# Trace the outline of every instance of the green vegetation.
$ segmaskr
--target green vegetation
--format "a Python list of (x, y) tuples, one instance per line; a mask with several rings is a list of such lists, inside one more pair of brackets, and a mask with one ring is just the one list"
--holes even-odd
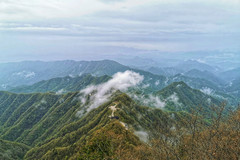
[(212, 97), (201, 92), (199, 90), (193, 89), (187, 85), (183, 82), (175, 82), (173, 83), (167, 87), (156, 93), (156, 95), (161, 97), (164, 99), (170, 99), (167, 101), (167, 105), (166, 109), (176, 111), (186, 111), (191, 112), (192, 109), (196, 109), (196, 107), (200, 107), (200, 105), (203, 109), (203, 114), (207, 115), (209, 112), (209, 106), (214, 105), (220, 105), (221, 102), (213, 97)]
[(14, 142), (7, 141), (3, 140), (0, 139), (0, 159), (3, 160), (18, 160), (23, 159), (23, 158), (26, 153), (30, 148), (31, 147), (26, 146), (26, 145)]
[[(169, 115), (160, 110), (139, 106), (125, 94), (117, 93), (112, 97), (110, 101), (100, 106), (96, 109), (80, 117), (77, 116), (77, 112), (81, 110), (83, 106), (79, 100), (80, 95), (76, 92), (59, 95), (51, 93), (17, 94), (6, 92), (0, 92), (1, 106), (1, 112), (0, 116), (1, 122), (1, 138), (4, 139), (23, 143), (33, 147), (26, 155), (26, 159), (39, 159), (42, 157), (48, 157), (55, 154), (56, 151), (69, 157), (73, 157), (83, 152), (88, 145), (92, 145), (89, 141), (93, 141), (96, 134), (103, 133), (101, 130), (105, 130), (104, 132), (114, 131), (114, 129), (108, 130), (111, 127), (116, 128), (117, 132), (112, 135), (115, 136), (121, 136), (129, 146), (129, 148), (135, 149), (134, 148), (142, 145), (142, 142), (134, 135), (134, 131), (150, 131), (154, 129), (153, 124), (158, 121), (162, 126), (166, 126), (174, 124), (174, 121), (169, 118)], [(120, 118), (119, 120), (109, 118), (112, 112), (109, 107), (115, 104), (118, 110), (114, 115)], [(116, 142), (110, 142), (116, 147)], [(83, 150), (78, 149), (83, 145)], [(111, 156), (116, 155), (114, 154), (107, 153)], [(116, 148), (113, 153), (118, 151)], [(102, 156), (100, 152), (98, 156)], [(114, 135), (118, 133), (121, 135)]]
[(110, 79), (110, 77), (106, 75), (105, 76), (97, 77), (92, 76), (89, 74), (83, 74), (85, 75), (74, 77), (69, 77), (69, 76), (61, 78), (55, 78), (48, 80), (41, 81), (35, 84), (28, 86), (17, 87), (9, 90), (12, 92), (19, 93), (23, 93), (46, 92), (56, 92), (60, 94), (63, 93), (71, 91), (79, 91), (89, 85), (96, 85), (105, 82)]
[(221, 79), (211, 72), (206, 70), (205, 71), (201, 71), (196, 69), (193, 69), (183, 74), (186, 76), (196, 78), (204, 79), (216, 84), (223, 86), (225, 84), (224, 80)]
[[(197, 90), (191, 88), (183, 82), (176, 82), (161, 90), (154, 95), (155, 96), (167, 99), (165, 110), (158, 109), (140, 105), (133, 100), (126, 94), (119, 91), (115, 92), (105, 103), (92, 110), (87, 111), (87, 107), (91, 104), (91, 97), (94, 93), (87, 95), (86, 102), (82, 102), (83, 95), (78, 92), (70, 92), (63, 94), (59, 94), (51, 92), (43, 93), (32, 93), (18, 94), (6, 92), (0, 92), (0, 138), (4, 140), (0, 148), (1, 154), (9, 159), (27, 159), (31, 160), (48, 159), (132, 159), (174, 159), (178, 157), (186, 160), (190, 149), (192, 154), (197, 153), (195, 142), (201, 144), (198, 139), (194, 139), (194, 145), (188, 137), (195, 133), (206, 142), (202, 135), (212, 138), (211, 135), (204, 133), (209, 131), (209, 127), (213, 127), (212, 132), (219, 128), (214, 128), (217, 124), (224, 126), (223, 122), (216, 121), (218, 115), (224, 115), (225, 109), (215, 113), (221, 108), (220, 101)], [(94, 77), (87, 75), (83, 75), (87, 78), (93, 79), (92, 83), (100, 83), (108, 78), (108, 77), (95, 81)], [(229, 129), (235, 140), (239, 130), (234, 131), (231, 127)], [(213, 138), (213, 143), (224, 142)], [(190, 144), (196, 148), (188, 148)], [(223, 130), (222, 132), (226, 135), (227, 131)], [(54, 84), (54, 81), (48, 84)], [(234, 157), (231, 151), (231, 157)], [(234, 140), (229, 139), (232, 143)], [(172, 100), (168, 99), (172, 96)], [(233, 148), (234, 152), (237, 148)], [(197, 128), (196, 131), (193, 127)]]

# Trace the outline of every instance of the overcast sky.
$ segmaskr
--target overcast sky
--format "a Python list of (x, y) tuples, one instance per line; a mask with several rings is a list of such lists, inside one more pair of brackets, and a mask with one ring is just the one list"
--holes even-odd
[(77, 60), (86, 59), (103, 59), (121, 54), (122, 55), (144, 55), (152, 52), (161, 54), (170, 55), (174, 53), (203, 51), (210, 52), (208, 51), (233, 52), (239, 54), (240, 46), (240, 0), (0, 0), (0, 62), (9, 61), (32, 60), (50, 60), (73, 59)]

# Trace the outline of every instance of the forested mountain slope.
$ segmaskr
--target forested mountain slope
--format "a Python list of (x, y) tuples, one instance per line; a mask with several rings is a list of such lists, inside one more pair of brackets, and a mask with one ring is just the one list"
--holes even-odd
[[(117, 136), (122, 136), (126, 148), (121, 148), (124, 150), (134, 150), (139, 146), (143, 145), (143, 142), (146, 142), (148, 138), (148, 133), (155, 128), (154, 125), (161, 125), (164, 127), (172, 127), (175, 122), (171, 119), (169, 115), (158, 109), (154, 109), (139, 106), (126, 95), (119, 92), (115, 93), (109, 101), (95, 109), (88, 112), (84, 108), (79, 98), (80, 96), (78, 92), (61, 95), (50, 93), (18, 94), (14, 94), (6, 92), (0, 92), (0, 109), (1, 107), (0, 118), (1, 130), (0, 134), (2, 139), (20, 142), (28, 145), (34, 148), (26, 155), (26, 159), (50, 159), (56, 156), (63, 159), (66, 156), (76, 158), (90, 146), (94, 147), (91, 141), (100, 138), (96, 135), (104, 133), (109, 134), (114, 133), (112, 139), (104, 140), (104, 143), (108, 143), (108, 141), (113, 141), (114, 145), (121, 145), (116, 140)], [(99, 153), (97, 155), (93, 149), (87, 156), (106, 156)], [(117, 149), (110, 153), (109, 148), (106, 148), (109, 155), (116, 156)], [(86, 102), (86, 105), (90, 102)], [(88, 143), (85, 143), (87, 139)], [(142, 140), (141, 142), (138, 137)]]
[(192, 69), (194, 70), (191, 70), (187, 72), (183, 73), (186, 76), (196, 78), (204, 79), (216, 84), (220, 85), (218, 86), (223, 86), (225, 84), (224, 80), (223, 80), (214, 74), (208, 71), (201, 71), (196, 69)]
[[(169, 140), (180, 145), (185, 142), (180, 143), (178, 137), (175, 133), (181, 133), (181, 137), (186, 131), (186, 135), (190, 133), (191, 126), (188, 121), (192, 120), (189, 110), (191, 106), (193, 108), (202, 103), (203, 106), (208, 105), (203, 101), (206, 97), (200, 91), (192, 89), (182, 82), (178, 83), (174, 83), (160, 91), (155, 95), (166, 98), (174, 95), (179, 97), (179, 103), (183, 104), (183, 110), (177, 113), (173, 108), (180, 107), (172, 102), (167, 104), (167, 111), (141, 106), (124, 93), (118, 91), (114, 93), (103, 103), (91, 109), (93, 102), (91, 97), (97, 94), (94, 90), (85, 95), (80, 92), (71, 92), (63, 94), (47, 93), (18, 94), (6, 92), (0, 92), (0, 138), (5, 140), (19, 142), (32, 147), (28, 152), (24, 149), (21, 155), (25, 154), (24, 159), (107, 159), (158, 159), (166, 154), (161, 152), (155, 152), (160, 148), (155, 148), (152, 140), (159, 136), (168, 137)], [(182, 156), (177, 149), (177, 152), (172, 154), (179, 154), (183, 160), (186, 153), (186, 150)], [(13, 152), (15, 146), (11, 146), (10, 152)], [(218, 101), (211, 99), (212, 102), (218, 104)], [(166, 147), (165, 141), (160, 147)], [(187, 100), (184, 99), (188, 96)]]
[(23, 158), (26, 153), (30, 148), (31, 147), (26, 146), (26, 145), (14, 142), (7, 141), (5, 140), (1, 140), (0, 138), (0, 159), (3, 160), (19, 160), (23, 159)]
[(101, 83), (105, 82), (111, 78), (111, 77), (106, 75), (104, 76), (99, 77), (95, 77), (89, 74), (85, 74), (81, 76), (71, 77), (70, 76), (64, 77), (55, 78), (48, 80), (44, 80), (29, 86), (24, 86), (16, 87), (8, 91), (18, 93), (23, 93), (46, 92), (56, 92), (60, 94), (63, 93), (73, 91), (79, 91), (89, 85), (97, 85)]
[(156, 95), (162, 97), (162, 99), (166, 99), (167, 105), (166, 109), (167, 108), (171, 110), (178, 111), (187, 111), (191, 112), (191, 110), (196, 109), (198, 108), (196, 107), (202, 107), (204, 112), (206, 112), (203, 114), (208, 114), (209, 110), (209, 106), (214, 105), (220, 105), (221, 101), (220, 101), (213, 97), (203, 93), (204, 92), (198, 91), (200, 90), (193, 89), (187, 85), (183, 82), (175, 82), (170, 85), (156, 93)]
[(169, 115), (157, 109), (151, 109), (147, 107), (143, 107), (139, 106), (126, 95), (121, 93), (111, 98), (111, 100), (92, 111), (78, 120), (65, 126), (49, 141), (43, 145), (34, 148), (27, 153), (25, 157), (27, 159), (35, 159), (44, 158), (49, 159), (56, 157), (60, 159), (65, 156), (71, 159), (93, 159), (114, 158), (121, 159), (128, 158), (125, 156), (139, 156), (139, 147), (147, 151), (148, 147), (143, 143), (148, 141), (148, 137), (153, 129), (157, 126), (161, 126), (170, 129), (174, 124), (174, 120), (171, 119)]

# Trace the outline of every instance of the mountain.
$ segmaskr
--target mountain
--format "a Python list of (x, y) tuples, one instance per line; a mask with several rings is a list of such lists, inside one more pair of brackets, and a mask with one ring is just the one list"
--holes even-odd
[(0, 127), (1, 125), (0, 134), (2, 139), (21, 142), (27, 145), (32, 145), (36, 143), (45, 139), (56, 132), (59, 128), (58, 127), (73, 121), (74, 119), (78, 118), (75, 116), (77, 108), (81, 107), (81, 103), (79, 99), (78, 92), (74, 93), (69, 93), (62, 95), (51, 93), (44, 93), (22, 94), (16, 94), (5, 92), (0, 92), (0, 109)]
[(221, 101), (226, 101), (229, 105), (236, 106), (239, 104), (239, 98), (233, 95), (235, 94), (228, 93), (228, 92), (225, 85), (220, 85), (204, 79), (188, 77), (182, 74), (178, 74), (168, 79), (167, 84), (170, 84), (174, 82), (180, 82), (182, 81), (192, 88), (197, 89), (204, 93), (213, 97)]
[[(213, 75), (209, 72), (205, 71), (192, 70), (186, 73), (188, 75), (192, 75), (192, 77), (189, 77), (184, 74), (179, 74), (174, 76), (168, 77), (163, 76), (150, 73), (142, 70), (134, 69), (128, 69), (140, 74), (144, 77), (143, 82), (137, 87), (132, 88), (134, 92), (138, 90), (137, 92), (141, 92), (145, 94), (153, 93), (157, 91), (162, 89), (168, 85), (174, 82), (178, 82), (183, 81), (188, 85), (193, 88), (201, 90), (206, 93), (213, 96), (217, 96), (221, 99), (226, 99), (234, 105), (238, 103), (237, 100), (234, 100), (235, 98), (225, 93), (225, 86)], [(41, 93), (48, 92), (55, 92), (59, 94), (68, 92), (79, 91), (90, 85), (97, 85), (107, 81), (112, 78), (106, 75), (99, 77), (93, 76), (89, 74), (84, 74), (81, 76), (71, 76), (54, 78), (49, 80), (44, 80), (28, 86), (22, 86), (9, 88), (8, 91), (18, 93), (26, 93), (43, 92)], [(203, 77), (201, 78), (193, 78), (195, 77)], [(213, 80), (211, 81), (205, 79), (207, 79)]]
[(151, 67), (147, 69), (146, 70), (146, 71), (151, 72), (151, 73), (165, 76), (173, 76), (180, 73), (183, 73), (184, 71), (180, 69), (178, 69), (174, 67), (166, 67), (162, 68), (156, 67)]
[(26, 153), (30, 148), (27, 146), (26, 145), (14, 142), (7, 141), (5, 140), (1, 140), (0, 138), (0, 159), (3, 160), (19, 160), (23, 159), (23, 158)]
[[(183, 81), (188, 85), (193, 88), (201, 90), (206, 93), (213, 96), (218, 96), (218, 99), (227, 99), (232, 105), (236, 105), (238, 102), (237, 98), (231, 97), (235, 95), (233, 94), (228, 95), (225, 90), (225, 86), (221, 82), (220, 80), (208, 71), (204, 71), (192, 70), (185, 73), (193, 77), (186, 76), (185, 74), (178, 74), (174, 76), (167, 77), (150, 73), (142, 70), (134, 69), (130, 69), (128, 70), (138, 73), (144, 77), (143, 82), (139, 85), (137, 91), (146, 94), (153, 93), (157, 91), (162, 89), (168, 85), (174, 82), (178, 82)], [(18, 93), (49, 92), (55, 92), (59, 94), (68, 92), (79, 91), (90, 85), (95, 85), (103, 83), (112, 78), (106, 75), (99, 77), (93, 76), (89, 74), (84, 74), (80, 76), (72, 76), (60, 77), (41, 81), (36, 83), (32, 85), (25, 86), (13, 87), (5, 90), (12, 92)], [(134, 87), (133, 90), (137, 90)], [(198, 77), (200, 78), (193, 78)]]
[(138, 57), (138, 56), (131, 58), (122, 56), (121, 58), (113, 59), (116, 61), (124, 65), (132, 67), (137, 67), (152, 66), (158, 65), (160, 64), (155, 61), (151, 59)]
[(9, 91), (17, 93), (25, 93), (44, 92), (52, 92), (63, 93), (73, 91), (79, 91), (89, 85), (97, 85), (104, 82), (108, 81), (111, 77), (107, 76), (107, 75), (99, 77), (95, 77), (89, 74), (85, 74), (81, 76), (71, 77), (70, 76), (64, 77), (55, 78), (48, 80), (44, 80), (29, 86), (22, 86), (13, 88), (9, 90)]
[[(211, 113), (209, 109), (209, 105), (216, 105), (221, 102), (197, 90), (191, 88), (182, 82), (176, 82), (156, 93), (155, 96), (165, 99), (166, 106), (162, 109), (154, 108), (140, 105), (126, 94), (119, 91), (113, 92), (110, 97), (103, 96), (99, 96), (99, 91), (94, 89), (83, 94), (83, 92), (70, 92), (62, 94), (57, 94), (52, 92), (44, 93), (30, 93), (19, 94), (2, 91), (0, 93), (0, 138), (7, 142), (11, 141), (29, 146), (30, 150), (26, 152), (22, 152), (24, 159), (34, 160), (35, 159), (154, 159), (155, 153), (152, 149), (151, 143), (153, 138), (160, 133), (161, 137), (167, 137), (173, 141), (173, 143), (178, 142), (173, 136), (177, 128), (182, 128), (181, 133), (188, 128), (186, 121), (190, 118), (191, 109), (196, 109), (196, 106), (203, 106), (203, 113), (207, 116)], [(102, 103), (94, 103), (99, 100)], [(106, 101), (101, 101), (104, 97)], [(163, 148), (165, 144), (161, 144)]]
[[(144, 76), (144, 84), (149, 86), (150, 89), (159, 90), (165, 86), (166, 77), (159, 75), (155, 75), (151, 73), (142, 70), (129, 68), (114, 61), (106, 60), (101, 61), (67, 61), (45, 62), (39, 62), (41, 61), (33, 62), (34, 61), (26, 62), (20, 62), (12, 63), (0, 64), (0, 90), (4, 90), (18, 92), (24, 92), (26, 93), (31, 91), (29, 90), (36, 91), (42, 91), (46, 90), (46, 85), (44, 89), (39, 89), (41, 84), (48, 85), (52, 85), (57, 88), (62, 89), (61, 86), (54, 85), (54, 81), (58, 82), (63, 81), (69, 79), (74, 81), (74, 79), (67, 78), (66, 76), (71, 77), (79, 77), (79, 75), (87, 74), (91, 74), (94, 76), (101, 76), (106, 75), (111, 76), (119, 72), (123, 72), (129, 70), (136, 72)], [(47, 90), (50, 91), (54, 88), (51, 87)], [(47, 82), (52, 78), (51, 82)], [(32, 89), (37, 87), (38, 89)], [(54, 91), (58, 91), (55, 88)], [(31, 87), (28, 85), (33, 85)], [(26, 88), (26, 92), (24, 91)]]
[[(116, 157), (120, 149), (123, 151), (121, 157), (127, 156), (127, 153), (136, 152), (139, 147), (143, 147), (145, 152), (149, 147), (145, 143), (148, 139), (149, 132), (153, 131), (155, 126), (171, 128), (176, 122), (170, 117), (170, 113), (165, 113), (158, 109), (152, 109), (148, 107), (139, 106), (125, 94), (117, 91), (107, 102), (90, 111), (84, 109), (91, 102), (89, 96), (87, 102), (83, 105), (81, 100), (81, 96), (78, 92), (74, 92), (61, 95), (50, 93), (16, 94), (5, 92), (0, 92), (0, 124), (1, 128), (0, 133), (0, 137), (6, 140), (19, 142), (31, 146), (32, 149), (25, 154), (25, 159), (52, 159), (56, 158), (60, 159), (67, 158), (78, 159), (76, 158), (91, 159), (102, 159), (103, 157), (110, 156)], [(102, 146), (97, 146), (100, 142)], [(110, 150), (112, 146), (115, 150)], [(176, 113), (176, 118), (179, 116)]]
[(240, 98), (240, 78), (235, 80), (234, 80), (227, 85), (226, 87), (226, 91), (227, 93), (235, 96), (239, 98)]
[(184, 74), (178, 74), (176, 75), (168, 78), (168, 79), (167, 83), (170, 84), (174, 82), (178, 82), (182, 81), (184, 82), (191, 87), (197, 89), (203, 89), (207, 88), (211, 90), (218, 91), (223, 91), (223, 88), (217, 84), (212, 82), (205, 79), (196, 78), (192, 77), (185, 76)]
[(223, 72), (219, 73), (219, 76), (223, 79), (227, 81), (232, 81), (236, 79), (239, 79), (240, 77), (240, 68), (237, 68)]
[(173, 123), (168, 116), (160, 110), (149, 110), (145, 107), (137, 106), (129, 97), (124, 94), (119, 94), (110, 101), (102, 105), (95, 110), (76, 122), (66, 126), (60, 130), (56, 137), (40, 147), (35, 147), (26, 154), (25, 159), (37, 159), (41, 158), (49, 159), (56, 158), (61, 159), (63, 155), (70, 159), (102, 159), (106, 158), (115, 159), (125, 159), (132, 154), (136, 158), (144, 159), (143, 157), (139, 157), (138, 152), (139, 152), (138, 148), (141, 147), (143, 152), (147, 153), (149, 149), (144, 143), (148, 138), (149, 131), (153, 129), (154, 125), (162, 125), (168, 128), (173, 125)]
[(193, 89), (183, 82), (175, 82), (156, 93), (157, 96), (161, 97), (161, 99), (165, 100), (166, 105), (166, 109), (176, 111), (186, 111), (191, 112), (191, 110), (196, 109), (198, 108), (196, 107), (202, 107), (204, 115), (207, 115), (209, 112), (209, 106), (214, 105), (220, 105), (221, 102), (215, 98), (204, 93), (196, 89)]
[(216, 84), (219, 84), (219, 86), (223, 86), (224, 85), (224, 81), (211, 72), (204, 70), (206, 71), (196, 70), (198, 69), (193, 69), (187, 72), (183, 73), (186, 76), (196, 78), (204, 79)]
[[(60, 91), (61, 89), (65, 89), (68, 91), (74, 91), (85, 86), (75, 87), (77, 85), (74, 80), (77, 80), (79, 76), (88, 73), (92, 74), (94, 76), (101, 76), (106, 75), (111, 76), (116, 73), (125, 71), (130, 70), (138, 73), (144, 76), (143, 87), (145, 87), (148, 92), (152, 92), (157, 91), (165, 87), (169, 84), (175, 81), (183, 81), (189, 85), (194, 88), (201, 89), (204, 87), (210, 88), (216, 90), (222, 90), (218, 85), (202, 79), (184, 77), (180, 75), (173, 76), (167, 77), (161, 75), (157, 75), (149, 72), (137, 69), (132, 69), (113, 61), (107, 60), (101, 61), (67, 61), (45, 62), (20, 62), (0, 64), (0, 82), (1, 90), (6, 90), (16, 92), (22, 92), (26, 93), (31, 92)], [(166, 69), (167, 74), (175, 71), (170, 68), (168, 70)], [(69, 78), (71, 81), (72, 86), (66, 82)]]
[[(72, 76), (60, 77), (47, 80), (44, 80), (36, 83), (32, 85), (24, 86), (12, 87), (6, 90), (17, 93), (24, 93), (43, 92), (55, 92), (62, 93), (74, 91), (79, 91), (87, 86), (92, 85), (97, 85), (105, 82), (112, 78), (112, 77), (106, 75), (99, 77), (93, 76), (89, 74), (84, 74), (80, 76)], [(139, 74), (144, 77), (144, 79), (140, 87), (146, 91), (147, 92), (153, 92), (161, 89), (166, 86), (166, 77), (159, 75), (152, 74), (152, 73), (136, 69), (130, 69), (127, 71), (134, 71), (134, 72)]]
[(77, 76), (81, 75), (85, 73), (90, 73), (96, 76), (108, 75), (112, 75), (117, 72), (121, 72), (127, 70), (129, 68), (118, 63), (114, 61), (107, 60), (97, 61), (72, 61), (55, 61), (51, 62), (33, 61), (20, 62), (8, 63), (4, 63), (0, 64), (0, 84), (1, 90), (22, 85), (29, 85), (33, 84), (42, 80), (47, 80), (58, 77), (73, 76)]
[(150, 67), (160, 67), (162, 68), (174, 66), (178, 64), (181, 60), (177, 59), (173, 59), (165, 58), (161, 57), (161, 58), (154, 56), (154, 58), (152, 59), (148, 57), (138, 57), (140, 56), (131, 57), (124, 55), (120, 55), (120, 56), (113, 58), (113, 60), (118, 62), (124, 65), (128, 66), (132, 68), (137, 68), (143, 70)]
[(221, 70), (217, 67), (214, 67), (209, 65), (205, 63), (199, 62), (195, 60), (188, 60), (186, 61), (185, 61), (181, 63), (176, 66), (175, 67), (175, 68), (183, 70), (186, 72), (192, 70), (192, 69), (196, 69), (202, 71), (208, 71), (213, 73), (218, 72)]

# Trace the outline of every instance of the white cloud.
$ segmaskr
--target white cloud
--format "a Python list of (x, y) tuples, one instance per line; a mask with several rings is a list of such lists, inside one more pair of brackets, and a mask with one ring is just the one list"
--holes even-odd
[(61, 89), (57, 91), (56, 94), (59, 95), (60, 95), (66, 92), (64, 89)]
[(44, 98), (39, 102), (42, 104), (47, 104), (47, 102)]
[(130, 93), (128, 93), (130, 97), (137, 101), (142, 102), (140, 103), (144, 103), (142, 104), (148, 106), (153, 106), (157, 108), (164, 108), (166, 104), (166, 102), (165, 101), (160, 99), (160, 98), (151, 94), (147, 95), (149, 96), (142, 95), (138, 95)]
[(169, 101), (173, 102), (176, 106), (181, 106), (181, 103), (179, 101), (179, 96), (178, 98), (177, 93), (174, 92), (174, 93), (167, 98), (165, 99), (168, 101)]
[(214, 90), (210, 88), (206, 87), (203, 87), (200, 91), (207, 95), (214, 95)]
[(139, 137), (140, 140), (146, 143), (148, 142), (149, 136), (147, 132), (145, 131), (134, 131), (134, 134), (138, 137)]
[(18, 72), (11, 74), (14, 76), (18, 76), (22, 78), (29, 79), (30, 79), (36, 76), (36, 73), (35, 72), (27, 71), (20, 71), (22, 72)]
[[(90, 86), (85, 89), (81, 90), (80, 93), (81, 93), (85, 96), (90, 95), (90, 106), (88, 106), (87, 110), (88, 112), (93, 109), (106, 102), (114, 92), (118, 90), (122, 91), (126, 91), (129, 87), (131, 87), (135, 86), (139, 84), (143, 81), (144, 77), (137, 73), (130, 71), (126, 71), (124, 72), (119, 72), (113, 75), (112, 79), (111, 79), (105, 83), (98, 85), (94, 86)], [(86, 103), (86, 99), (81, 97), (82, 103)]]

